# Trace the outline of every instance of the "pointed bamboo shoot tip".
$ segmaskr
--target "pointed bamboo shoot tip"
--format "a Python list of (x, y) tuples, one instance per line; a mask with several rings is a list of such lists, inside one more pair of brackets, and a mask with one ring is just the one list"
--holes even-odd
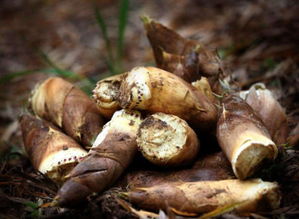
[(148, 24), (152, 22), (152, 20), (149, 16), (145, 15), (141, 15), (140, 17), (141, 21), (145, 24)]

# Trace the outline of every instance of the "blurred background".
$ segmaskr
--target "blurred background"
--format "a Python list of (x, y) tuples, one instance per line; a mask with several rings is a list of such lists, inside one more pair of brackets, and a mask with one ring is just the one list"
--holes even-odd
[(28, 162), (19, 158), (22, 154), (21, 134), (19, 130), (17, 120), (20, 113), (26, 110), (27, 100), (31, 90), (40, 81), (52, 75), (57, 75), (68, 79), (76, 84), (89, 94), (98, 80), (109, 75), (116, 74), (129, 70), (135, 66), (146, 65), (154, 65), (153, 55), (140, 19), (140, 15), (147, 15), (161, 23), (175, 30), (184, 37), (197, 40), (209, 48), (216, 50), (230, 74), (240, 85), (242, 89), (246, 89), (252, 84), (259, 81), (266, 83), (286, 109), (290, 120), (290, 126), (294, 127), (298, 122), (299, 114), (298, 102), (299, 92), (299, 5), (297, 0), (253, 0), (249, 1), (241, 0), (186, 0), (182, 1), (172, 0), (154, 0), (148, 1), (134, 0), (0, 0), (0, 142), (0, 155), (5, 164), (1, 165), (2, 171), (11, 168), (23, 168), (23, 162)]

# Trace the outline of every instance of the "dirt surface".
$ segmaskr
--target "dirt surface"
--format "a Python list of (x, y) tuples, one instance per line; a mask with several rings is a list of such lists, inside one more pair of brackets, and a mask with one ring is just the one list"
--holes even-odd
[[(31, 90), (40, 81), (50, 76), (45, 70), (53, 65), (77, 73), (82, 80), (69, 79), (84, 88), (84, 79), (89, 78), (95, 81), (110, 73), (106, 63), (107, 53), (105, 41), (95, 18), (95, 7), (100, 10), (107, 25), (108, 35), (113, 46), (117, 44), (118, 11), (119, 1), (98, 0), (94, 1), (70, 0), (61, 1), (11, 0), (2, 0), (0, 6), (0, 77), (6, 77), (17, 72), (36, 70), (32, 73), (0, 81), (0, 196), (0, 218), (25, 218), (29, 217), (58, 218), (72, 217), (81, 218), (126, 218), (135, 217), (118, 203), (116, 192), (120, 188), (114, 188), (101, 195), (92, 195), (85, 204), (76, 209), (65, 209), (49, 206), (58, 188), (48, 179), (33, 169), (23, 149), (20, 129), (17, 121), (20, 114), (25, 111), (28, 104), (27, 100)], [(125, 37), (125, 45), (122, 60), (122, 70), (126, 71), (137, 65), (154, 65), (154, 59), (139, 16), (145, 14), (170, 27), (185, 37), (199, 41), (209, 48), (217, 50), (218, 54), (223, 61), (228, 73), (243, 90), (256, 82), (263, 82), (271, 89), (286, 111), (290, 128), (295, 128), (299, 120), (299, 19), (298, 15), (299, 5), (296, 0), (267, 1), (263, 0), (244, 1), (222, 0), (201, 0), (191, 1), (159, 0), (147, 1), (131, 0)], [(282, 199), (282, 206), (275, 211), (249, 215), (243, 218), (298, 218), (299, 212), (299, 147), (298, 146), (281, 148), (280, 156), (274, 164), (270, 164), (258, 174), (266, 180), (276, 181), (281, 185)], [(231, 213), (219, 217), (221, 218), (239, 218)]]

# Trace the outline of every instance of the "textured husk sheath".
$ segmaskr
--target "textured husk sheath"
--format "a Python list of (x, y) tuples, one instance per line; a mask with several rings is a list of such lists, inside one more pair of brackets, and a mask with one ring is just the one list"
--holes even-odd
[(188, 125), (185, 121), (176, 116), (162, 113), (156, 113), (146, 118), (141, 124), (138, 131), (137, 140), (138, 148), (146, 159), (153, 163), (157, 165), (166, 166), (176, 166), (188, 164), (192, 162), (197, 156), (199, 148), (199, 142), (196, 133)]
[(77, 142), (68, 136), (64, 134), (50, 123), (39, 119), (30, 115), (23, 115), (20, 119), (20, 123), (22, 131), (23, 139), (25, 150), (28, 155), (33, 167), (53, 180), (58, 183), (62, 183), (64, 179), (64, 176), (68, 174), (71, 169), (84, 157), (88, 154), (84, 149), (80, 147)]
[(210, 181), (188, 182), (171, 182), (150, 187), (135, 188), (127, 193), (129, 201), (144, 209), (155, 210), (162, 209), (167, 212), (170, 208), (180, 212), (197, 213), (208, 212), (220, 207), (233, 206), (237, 212), (257, 212), (255, 211), (274, 209), (280, 206), (280, 196), (277, 183), (265, 182), (259, 179), (243, 181), (235, 179), (230, 180)]
[(217, 139), (222, 149), (231, 163), (234, 172), (237, 177), (241, 179), (244, 179), (252, 175), (264, 159), (275, 159), (278, 153), (276, 145), (272, 140), (268, 131), (260, 119), (255, 114), (252, 108), (242, 99), (236, 96), (231, 95), (223, 99), (223, 109), (217, 124)]
[(269, 132), (274, 142), (279, 145), (286, 143), (289, 132), (288, 124), (287, 121), (287, 117), (282, 107), (279, 103), (273, 96), (270, 90), (266, 89), (265, 84), (259, 83), (254, 85), (250, 88), (246, 98), (246, 102), (252, 107), (255, 112), (262, 120)]
[(125, 76), (127, 74), (125, 73), (113, 76), (104, 79), (97, 82), (96, 88), (93, 91), (93, 98), (96, 102), (99, 109), (102, 115), (103, 115), (107, 118), (111, 118), (114, 112), (120, 109), (119, 103), (118, 103), (117, 99), (121, 82)]
[[(193, 46), (194, 50), (186, 51), (186, 55), (180, 55), (168, 53), (162, 50), (162, 51), (161, 55), (155, 55), (155, 57), (160, 57), (163, 59), (159, 61), (158, 60), (157, 65), (158, 67), (165, 70), (170, 72), (178, 76), (188, 82), (192, 82), (196, 80), (200, 79), (201, 75), (199, 71), (199, 65), (197, 55), (198, 57), (198, 53), (199, 52), (195, 51), (196, 46), (195, 45)], [(153, 50), (157, 52), (157, 49)]]
[(235, 178), (233, 171), (232, 171), (230, 163), (222, 152), (218, 152), (207, 156), (199, 160), (194, 164), (192, 168), (185, 169), (179, 170), (163, 171), (137, 170), (129, 173), (125, 176), (123, 181), (120, 182), (122, 186), (126, 187), (129, 186), (130, 188), (137, 187), (145, 187), (154, 186), (160, 184), (172, 182), (186, 182), (207, 181), (220, 180), (231, 179)]
[(100, 113), (96, 105), (84, 92), (77, 88), (72, 84), (58, 77), (51, 77), (45, 81), (35, 89), (31, 98), (31, 105), (34, 112), (38, 116), (51, 122), (64, 130), (66, 134), (67, 134), (85, 146), (91, 146), (95, 138), (102, 129), (103, 123)]
[(219, 77), (221, 78), (224, 71), (220, 60), (214, 52), (206, 48), (201, 44), (196, 41), (185, 39), (174, 31), (157, 22), (154, 21), (147, 17), (143, 17), (144, 26), (155, 57), (157, 67), (173, 73), (182, 78), (188, 82), (192, 82), (199, 79), (202, 75), (208, 77), (214, 92), (219, 93), (221, 89), (218, 82)]
[(189, 122), (193, 125), (200, 128), (205, 129), (212, 127), (216, 123), (217, 117), (217, 112), (216, 108), (209, 98), (203, 93), (175, 75), (155, 67), (137, 67), (128, 72), (127, 76), (121, 84), (119, 96), (120, 106), (124, 108), (146, 110), (152, 113), (161, 112), (175, 115)]
[(94, 192), (100, 192), (112, 185), (119, 177), (128, 166), (132, 160), (137, 149), (136, 140), (137, 131), (138, 127), (141, 122), (140, 113), (136, 111), (130, 111), (122, 110), (116, 112), (113, 116), (110, 122), (105, 125), (102, 131), (98, 136), (93, 146), (89, 152), (87, 157), (74, 168), (67, 178), (69, 178), (60, 189), (55, 199), (56, 203), (61, 206), (73, 206), (85, 200), (87, 196)]

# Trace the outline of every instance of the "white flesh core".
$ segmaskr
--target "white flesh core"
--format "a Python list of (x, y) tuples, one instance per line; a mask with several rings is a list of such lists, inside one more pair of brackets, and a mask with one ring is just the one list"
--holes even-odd
[(79, 148), (68, 148), (67, 150), (63, 150), (63, 149), (57, 152), (50, 154), (47, 158), (42, 161), (38, 169), (39, 169), (40, 172), (46, 174), (46, 173), (51, 171), (56, 168), (63, 165), (72, 163), (77, 162), (83, 159), (87, 154), (87, 153), (85, 150), (78, 147)]
[(126, 110), (122, 110), (116, 111), (113, 115), (110, 121), (104, 125), (103, 129), (97, 137), (92, 147), (96, 147), (101, 144), (107, 135), (108, 134), (114, 132), (122, 132), (137, 133), (138, 128), (142, 120), (141, 121), (141, 116), (140, 112), (131, 110)]
[[(147, 158), (151, 158), (155, 160), (162, 160), (166, 161), (177, 155), (181, 152), (185, 145), (187, 140), (187, 123), (183, 120), (176, 116), (162, 113), (152, 114), (152, 116), (154, 119), (153, 125), (140, 127), (139, 132), (137, 139), (137, 144), (141, 151)], [(146, 123), (146, 119), (144, 122)]]
[(258, 165), (266, 158), (271, 159), (275, 159), (277, 155), (277, 148), (275, 144), (272, 140), (265, 136), (261, 134), (247, 130), (242, 133), (236, 140), (237, 145), (239, 145), (233, 153), (231, 162), (233, 170), (235, 174), (238, 178), (243, 179), (252, 174)]
[(148, 69), (144, 67), (134, 67), (129, 73), (125, 81), (126, 84), (127, 82), (128, 87), (131, 88), (130, 92), (131, 93), (127, 94), (127, 98), (130, 98), (128, 102), (129, 104), (126, 108), (131, 108), (146, 109), (152, 96), (151, 93), (150, 85), (148, 83), (150, 82), (150, 78)]
[(95, 98), (98, 105), (104, 108), (106, 108), (108, 109), (113, 107), (118, 104), (115, 100), (117, 95), (118, 95), (118, 88), (111, 83), (114, 81), (102, 81), (104, 82), (99, 82), (94, 90), (94, 98)]

